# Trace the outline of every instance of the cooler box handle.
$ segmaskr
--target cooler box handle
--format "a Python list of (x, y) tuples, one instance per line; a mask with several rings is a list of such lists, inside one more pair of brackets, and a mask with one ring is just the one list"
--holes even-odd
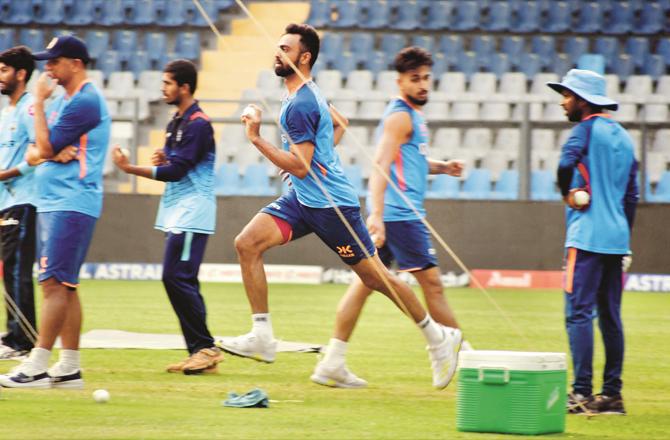
[(505, 384), (509, 383), (510, 379), (510, 369), (503, 367), (490, 367), (482, 366), (478, 368), (478, 381), (487, 384)]

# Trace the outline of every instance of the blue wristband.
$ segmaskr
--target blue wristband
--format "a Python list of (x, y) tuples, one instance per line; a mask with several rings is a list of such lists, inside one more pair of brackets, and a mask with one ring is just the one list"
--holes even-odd
[(21, 175), (24, 175), (32, 168), (26, 161), (22, 162), (16, 166), (17, 169)]

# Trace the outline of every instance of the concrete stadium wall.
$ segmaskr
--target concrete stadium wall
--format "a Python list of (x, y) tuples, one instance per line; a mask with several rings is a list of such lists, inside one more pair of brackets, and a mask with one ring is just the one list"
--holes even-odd
[[(427, 202), (428, 218), (446, 242), (469, 268), (545, 270), (559, 270), (562, 264), (564, 232), (564, 206), (557, 202), (475, 201), (449, 200)], [(103, 214), (96, 228), (94, 239), (87, 260), (91, 262), (140, 262), (153, 263), (162, 261), (163, 234), (152, 228), (159, 200), (158, 196), (106, 194)], [(637, 273), (670, 273), (670, 223), (670, 205), (646, 204), (639, 206), (633, 240), (634, 262), (633, 270)], [(205, 261), (213, 263), (233, 263), (237, 262), (233, 242), (234, 237), (259, 209), (273, 199), (262, 197), (219, 197), (218, 202), (218, 217), (217, 232), (209, 241)], [(330, 251), (314, 236), (308, 236), (288, 245), (269, 251), (265, 261), (274, 264), (314, 264), (326, 267), (344, 267), (338, 257)], [(442, 270), (461, 271), (439, 244), (434, 240)]]

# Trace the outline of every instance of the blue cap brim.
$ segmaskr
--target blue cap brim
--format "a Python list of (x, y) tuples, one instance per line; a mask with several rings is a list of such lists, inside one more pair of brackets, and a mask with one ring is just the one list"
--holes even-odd
[(47, 60), (57, 58), (59, 55), (47, 50), (48, 51), (37, 52), (32, 54), (33, 59), (38, 60)]
[(552, 82), (548, 82), (545, 84), (560, 94), (564, 90), (568, 90), (570, 91), (579, 97), (592, 104), (597, 106), (616, 111), (618, 108), (618, 103), (615, 101), (605, 96), (588, 94), (582, 91), (571, 88), (562, 83)]

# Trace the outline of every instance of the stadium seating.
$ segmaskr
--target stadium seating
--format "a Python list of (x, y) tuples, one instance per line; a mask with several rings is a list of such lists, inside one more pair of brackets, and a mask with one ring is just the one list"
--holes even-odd
[(491, 193), (491, 197), (495, 199), (508, 200), (514, 200), (518, 198), (519, 184), (519, 174), (517, 170), (503, 170), (501, 173), (499, 178), (495, 184), (494, 189)]
[(554, 179), (555, 171), (551, 170), (535, 170), (531, 172), (531, 199), (534, 200), (546, 201), (551, 200), (559, 200), (560, 196), (555, 186)]
[(463, 183), (462, 191), (459, 194), (459, 198), (466, 199), (485, 199), (490, 196), (491, 188), (491, 180), (490, 171), (487, 169), (471, 169)]
[(439, 174), (433, 179), (426, 194), (426, 198), (431, 199), (448, 199), (457, 198), (459, 193), (460, 181), (458, 178), (443, 174)]
[(453, 2), (441, 0), (433, 0), (428, 5), (426, 12), (427, 19), (422, 28), (430, 30), (442, 30), (450, 27), (451, 17), (453, 5)]
[(241, 180), (237, 164), (233, 163), (224, 163), (218, 169), (215, 178), (215, 193), (218, 195), (235, 195), (239, 193), (241, 185)]

